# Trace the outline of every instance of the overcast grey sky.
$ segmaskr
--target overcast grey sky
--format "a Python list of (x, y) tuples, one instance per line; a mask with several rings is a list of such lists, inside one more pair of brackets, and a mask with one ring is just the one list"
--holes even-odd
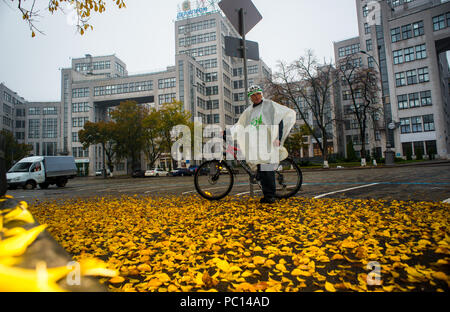
[[(178, 5), (183, 0), (126, 0), (127, 9), (118, 10), (111, 1), (106, 1), (107, 11), (91, 19), (94, 29), (83, 36), (77, 34), (74, 27), (69, 25), (66, 16), (60, 13), (52, 16), (48, 12), (42, 11), (42, 17), (36, 25), (45, 35), (38, 34), (32, 39), (28, 27), (10, 0), (0, 0), (0, 81), (29, 101), (60, 101), (60, 68), (70, 67), (70, 58), (81, 57), (88, 53), (94, 56), (115, 54), (125, 62), (130, 73), (145, 73), (163, 69), (175, 63), (174, 22), (176, 18)], [(357, 36), (357, 24), (355, 0), (284, 0), (278, 1), (252, 0), (264, 18), (247, 34), (247, 39), (259, 42), (261, 58), (275, 71), (278, 60), (291, 62), (304, 53), (306, 49), (312, 49), (320, 59), (333, 60), (333, 42)], [(44, 8), (48, 1), (38, 1)]]

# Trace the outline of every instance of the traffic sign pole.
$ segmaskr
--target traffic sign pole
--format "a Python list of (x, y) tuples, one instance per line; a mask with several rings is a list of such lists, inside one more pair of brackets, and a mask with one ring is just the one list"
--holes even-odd
[[(248, 81), (247, 60), (247, 55), (246, 46), (245, 33), (246, 35), (245, 28), (245, 12), (243, 8), (239, 8), (239, 16), (240, 32), (242, 36), (242, 44), (241, 46), (243, 58), (244, 83), (245, 89), (246, 91), (248, 87)], [(250, 176), (249, 181), (250, 197), (254, 198), (254, 194), (253, 183), (252, 178)], [(246, 93), (245, 96), (246, 108), (249, 104), (249, 100), (247, 94)]]

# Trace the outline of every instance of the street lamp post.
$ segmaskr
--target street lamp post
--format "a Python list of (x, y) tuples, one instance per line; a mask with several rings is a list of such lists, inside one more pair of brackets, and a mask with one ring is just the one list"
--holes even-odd
[(385, 165), (393, 165), (394, 163), (394, 158), (395, 152), (391, 149), (392, 147), (392, 143), (390, 140), (390, 136), (389, 134), (390, 130), (394, 130), (396, 127), (396, 123), (395, 123), (391, 121), (389, 123), (386, 117), (387, 116), (386, 111), (385, 104), (386, 106), (385, 99), (386, 97), (384, 93), (382, 77), (382, 73), (380, 64), (375, 60), (375, 58), (364, 50), (360, 50), (359, 52), (368, 56), (372, 58), (372, 59), (378, 67), (378, 71), (380, 75), (381, 90), (382, 96), (382, 101), (384, 112), (385, 134), (386, 140), (385, 161)]

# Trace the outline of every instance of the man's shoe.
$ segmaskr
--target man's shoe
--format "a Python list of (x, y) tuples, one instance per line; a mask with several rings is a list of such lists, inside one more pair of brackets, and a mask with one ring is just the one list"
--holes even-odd
[(275, 203), (275, 198), (271, 197), (263, 197), (260, 201), (260, 203), (272, 204)]

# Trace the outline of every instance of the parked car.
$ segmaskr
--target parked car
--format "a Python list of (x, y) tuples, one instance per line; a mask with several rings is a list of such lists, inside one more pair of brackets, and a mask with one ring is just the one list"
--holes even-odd
[[(95, 172), (95, 176), (103, 176), (103, 170), (98, 170)], [(107, 175), (108, 176), (112, 175), (111, 174), (110, 170), (108, 169), (106, 169)]]
[(159, 176), (168, 176), (169, 174), (168, 172), (160, 168), (156, 168), (148, 170), (145, 171), (145, 175), (146, 177)]
[(191, 176), (194, 174), (187, 168), (179, 168), (172, 170), (170, 173), (171, 176)]
[(145, 177), (145, 171), (143, 170), (137, 169), (139, 170), (134, 170), (132, 173), (132, 177), (135, 178), (141, 178)]

